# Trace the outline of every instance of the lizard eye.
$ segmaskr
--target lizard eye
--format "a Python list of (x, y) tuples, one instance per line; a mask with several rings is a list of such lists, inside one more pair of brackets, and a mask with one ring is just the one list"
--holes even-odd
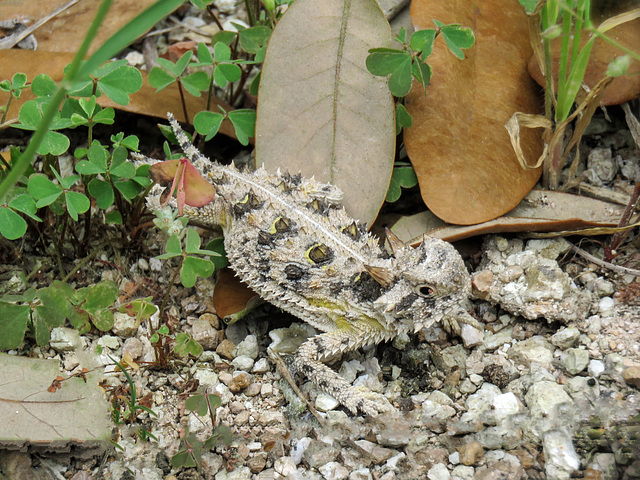
[(431, 286), (424, 284), (425, 285), (420, 285), (416, 287), (416, 293), (424, 297), (430, 297), (434, 294), (434, 290)]

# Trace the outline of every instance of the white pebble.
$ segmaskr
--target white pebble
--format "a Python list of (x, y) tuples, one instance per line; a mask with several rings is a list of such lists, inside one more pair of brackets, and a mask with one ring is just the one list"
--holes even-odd
[(602, 361), (593, 359), (589, 363), (588, 367), (588, 371), (589, 375), (596, 378), (600, 376), (605, 370), (605, 366), (603, 362)]
[(601, 317), (607, 317), (613, 315), (615, 302), (611, 297), (602, 297), (599, 302), (599, 313)]

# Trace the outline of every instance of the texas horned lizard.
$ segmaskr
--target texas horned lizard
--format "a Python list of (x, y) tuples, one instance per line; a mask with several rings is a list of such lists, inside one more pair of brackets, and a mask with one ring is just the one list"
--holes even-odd
[[(201, 208), (185, 207), (185, 216), (200, 223), (223, 227), (225, 247), (231, 267), (241, 279), (266, 300), (324, 332), (306, 341), (296, 353), (295, 366), (323, 390), (332, 395), (354, 413), (359, 410), (371, 415), (387, 410), (389, 405), (382, 395), (349, 384), (324, 363), (346, 352), (392, 339), (400, 333), (420, 329), (439, 320), (455, 331), (459, 319), (471, 324), (473, 320), (460, 304), (470, 293), (470, 277), (459, 254), (451, 245), (438, 239), (426, 238), (417, 249), (405, 246), (394, 234), (387, 233), (395, 256), (389, 256), (363, 226), (349, 217), (340, 204), (342, 194), (336, 187), (286, 173), (269, 173), (262, 168), (252, 173), (240, 171), (233, 166), (220, 166), (199, 153), (170, 114), (170, 122), (185, 154), (216, 189), (215, 201)], [(157, 186), (147, 200), (152, 209), (159, 208), (161, 189)]]

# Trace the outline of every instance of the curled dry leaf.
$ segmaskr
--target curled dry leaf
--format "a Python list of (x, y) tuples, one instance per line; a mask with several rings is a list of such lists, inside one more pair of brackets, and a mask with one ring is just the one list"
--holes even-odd
[(340, 186), (344, 193), (344, 205), (350, 215), (370, 224), (374, 220), (385, 198), (391, 177), (395, 147), (395, 133), (393, 101), (384, 78), (374, 77), (364, 67), (369, 48), (389, 46), (391, 34), (389, 26), (375, 0), (298, 0), (292, 4), (276, 27), (270, 39), (262, 72), (256, 127), (256, 159), (270, 171), (280, 168)]
[[(526, 14), (517, 2), (488, 1), (484, 2), (455, 2), (418, 0), (412, 3), (411, 12), (414, 25), (420, 29), (433, 27), (432, 18), (447, 23), (459, 23), (473, 28), (477, 43), (468, 51), (464, 60), (456, 59), (438, 38), (432, 55), (429, 59), (434, 75), (425, 95), (420, 85), (415, 84), (406, 101), (406, 106), (413, 119), (413, 126), (405, 131), (405, 146), (418, 177), (423, 199), (433, 213), (447, 222), (458, 224), (476, 224), (493, 219), (514, 208), (540, 177), (540, 169), (521, 169), (504, 126), (516, 111), (534, 114), (542, 112), (542, 94), (527, 73), (526, 64), (531, 54)], [(537, 159), (542, 151), (541, 135), (539, 129), (520, 132), (520, 142), (525, 158)]]
[[(531, 190), (516, 208), (499, 218), (471, 226), (458, 226), (445, 223), (430, 212), (424, 212), (408, 217), (402, 217), (393, 224), (391, 230), (405, 243), (416, 245), (421, 242), (423, 233), (449, 241), (455, 241), (474, 236), (488, 233), (525, 232), (529, 235), (533, 232), (561, 232), (565, 234), (596, 235), (609, 234), (615, 231), (608, 228), (617, 226), (624, 211), (624, 206), (596, 199), (554, 191)], [(395, 219), (387, 218), (385, 223), (392, 224)]]

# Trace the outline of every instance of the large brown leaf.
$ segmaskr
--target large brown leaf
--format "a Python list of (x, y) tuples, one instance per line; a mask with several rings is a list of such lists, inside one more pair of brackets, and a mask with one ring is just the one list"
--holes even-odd
[[(419, 180), (422, 197), (431, 211), (446, 222), (457, 224), (473, 224), (490, 220), (512, 209), (534, 185), (539, 178), (540, 170), (524, 170), (519, 166), (504, 125), (515, 112), (540, 113), (542, 95), (527, 73), (526, 65), (531, 53), (526, 16), (517, 1), (484, 1), (414, 0), (410, 9), (415, 28), (433, 28), (432, 18), (447, 23), (459, 23), (472, 28), (476, 36), (475, 47), (465, 51), (467, 58), (461, 61), (448, 52), (441, 38), (437, 39), (433, 54), (429, 59), (434, 75), (425, 97), (421, 86), (415, 85), (406, 100), (406, 106), (413, 118), (413, 126), (406, 130), (404, 137), (406, 148)], [(542, 150), (540, 131), (521, 132), (521, 142), (526, 158), (538, 158)]]
[(384, 200), (391, 176), (395, 145), (393, 102), (384, 78), (374, 77), (366, 71), (365, 62), (369, 48), (389, 46), (391, 30), (375, 0), (297, 0), (287, 11), (272, 34), (262, 72), (256, 127), (256, 159), (269, 170), (283, 169), (337, 185), (344, 191), (344, 205), (351, 215), (367, 223), (373, 222)]

